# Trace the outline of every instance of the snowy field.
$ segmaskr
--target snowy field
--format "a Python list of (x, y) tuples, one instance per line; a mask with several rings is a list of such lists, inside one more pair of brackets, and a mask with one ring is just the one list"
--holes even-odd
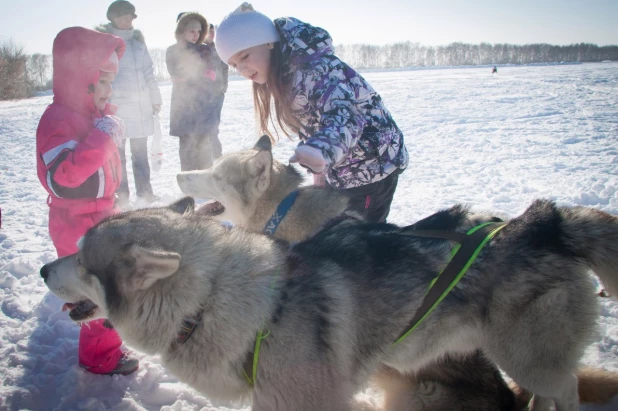
[[(474, 208), (499, 211), (512, 216), (520, 214), (535, 198), (550, 198), (562, 205), (585, 205), (618, 215), (618, 63), (593, 64), (499, 68), (499, 74), (491, 76), (489, 68), (378, 72), (366, 73), (367, 79), (382, 96), (405, 135), (411, 160), (408, 170), (401, 175), (389, 221), (400, 224), (410, 223), (457, 202), (470, 203)], [(26, 100), (0, 103), (0, 206), (3, 212), (0, 239), (0, 410), (203, 410), (251, 409), (213, 403), (179, 382), (161, 366), (157, 358), (139, 354), (142, 366), (134, 375), (109, 377), (88, 374), (77, 366), (77, 328), (61, 310), (62, 303), (48, 292), (38, 273), (40, 266), (55, 259), (55, 250), (48, 236), (46, 194), (36, 177), (35, 134), (39, 118), (53, 98), (46, 96)], [(254, 129), (250, 81), (231, 80), (222, 117), (220, 136), (225, 153), (252, 147), (257, 137)], [(583, 363), (618, 372), (618, 304), (604, 299), (599, 321), (600, 337), (587, 351)], [(168, 136), (171, 84), (163, 84), (164, 167), (152, 177), (154, 190), (166, 204), (182, 196), (174, 178), (179, 169), (177, 139)], [(286, 163), (296, 145), (283, 137), (273, 150), (276, 158)], [(618, 410), (618, 400), (605, 408), (581, 407), (587, 410)], [(376, 395), (370, 388), (363, 394), (371, 398)]]

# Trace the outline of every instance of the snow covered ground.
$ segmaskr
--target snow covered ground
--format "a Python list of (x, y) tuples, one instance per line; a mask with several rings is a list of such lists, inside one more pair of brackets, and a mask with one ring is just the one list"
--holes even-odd
[[(389, 220), (398, 224), (410, 223), (459, 201), (514, 216), (522, 212), (535, 198), (551, 198), (564, 205), (588, 205), (618, 215), (618, 62), (559, 66), (500, 67), (498, 75), (491, 75), (489, 68), (475, 68), (365, 73), (368, 80), (379, 91), (405, 135), (412, 162), (401, 178)], [(162, 367), (156, 357), (140, 355), (141, 369), (132, 376), (95, 376), (77, 367), (77, 328), (60, 309), (62, 302), (48, 293), (38, 273), (40, 266), (55, 259), (56, 253), (48, 236), (46, 194), (36, 178), (35, 133), (39, 119), (52, 96), (42, 96), (28, 100), (0, 103), (0, 205), (3, 214), (0, 241), (0, 410), (203, 410), (251, 409), (213, 403), (184, 385)], [(250, 81), (231, 81), (223, 112), (220, 136), (225, 153), (251, 147), (255, 142)], [(599, 338), (586, 352), (584, 363), (618, 372), (618, 303), (602, 301)], [(162, 118), (164, 141), (164, 162), (162, 170), (152, 176), (154, 190), (166, 204), (182, 196), (174, 178), (179, 169), (177, 139), (168, 136), (171, 85), (161, 85), (165, 103)], [(274, 150), (275, 157), (286, 162), (296, 144), (283, 137)], [(587, 410), (618, 410), (618, 400), (604, 408), (582, 407)], [(364, 395), (375, 396), (369, 389)]]

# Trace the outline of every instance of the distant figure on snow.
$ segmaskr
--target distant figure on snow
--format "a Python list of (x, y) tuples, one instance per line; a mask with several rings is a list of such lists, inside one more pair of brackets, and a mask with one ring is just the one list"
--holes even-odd
[(497, 66), (494, 66), (492, 70), (492, 74), (497, 74), (498, 71)]

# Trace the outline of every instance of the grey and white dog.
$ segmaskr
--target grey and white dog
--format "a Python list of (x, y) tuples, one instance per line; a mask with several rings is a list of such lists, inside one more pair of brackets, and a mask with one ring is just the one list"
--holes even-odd
[[(286, 243), (238, 228), (228, 229), (211, 219), (192, 212), (193, 201), (184, 199), (168, 208), (138, 210), (110, 217), (90, 230), (80, 243), (80, 252), (45, 265), (40, 272), (50, 290), (68, 303), (70, 317), (77, 322), (108, 317), (126, 343), (149, 354), (160, 354), (163, 364), (180, 379), (210, 397), (231, 399), (251, 397), (254, 411), (275, 410), (350, 410), (352, 396), (383, 363), (401, 373), (412, 372), (448, 353), (465, 353), (480, 349), (523, 387), (536, 395), (532, 410), (548, 410), (553, 400), (558, 411), (578, 410), (577, 380), (573, 374), (586, 346), (594, 337), (598, 305), (588, 270), (592, 268), (612, 295), (618, 295), (618, 218), (593, 209), (559, 207), (548, 201), (536, 201), (522, 216), (512, 219), (482, 251), (466, 275), (426, 320), (402, 342), (393, 344), (415, 314), (430, 283), (447, 262), (452, 245), (449, 241), (409, 236), (407, 232), (414, 228), (466, 231), (471, 218), (466, 208), (455, 206), (404, 229), (390, 224), (361, 224), (345, 221), (291, 247)], [(247, 383), (248, 365), (258, 332), (264, 331), (254, 387)], [(187, 322), (197, 324), (187, 332)]]
[(229, 153), (221, 157), (210, 169), (181, 172), (176, 176), (179, 186), (185, 195), (218, 200), (215, 208), (202, 207), (201, 211), (208, 208), (207, 214), (220, 221), (228, 221), (254, 232), (262, 232), (279, 204), (291, 191), (298, 190), (298, 195), (293, 205), (274, 233), (274, 237), (290, 242), (304, 241), (328, 221), (345, 213), (348, 207), (348, 199), (337, 190), (313, 186), (300, 187), (304, 178), (290, 165), (286, 166), (273, 159), (271, 142), (268, 136), (262, 136), (252, 149)]
[[(216, 203), (208, 204), (197, 211), (218, 219), (227, 221), (255, 232), (261, 232), (282, 201), (293, 191), (298, 191), (298, 197), (272, 236), (290, 242), (297, 242), (308, 238), (331, 220), (343, 217), (361, 217), (347, 211), (348, 202), (342, 191), (312, 186), (302, 186), (303, 178), (294, 167), (284, 165), (273, 158), (271, 140), (263, 135), (251, 149), (230, 153), (222, 157), (211, 169), (178, 173), (177, 179), (180, 187), (185, 194), (198, 197), (215, 199)], [(498, 369), (477, 351), (470, 354), (460, 355), (451, 354), (427, 365), (414, 373), (402, 374), (382, 366), (372, 378), (373, 384), (383, 390), (385, 409), (395, 411), (513, 411), (526, 409), (528, 397), (517, 385), (511, 384), (518, 396), (514, 396)], [(608, 402), (614, 394), (618, 393), (618, 376), (602, 370), (585, 368), (577, 370), (580, 399), (600, 403)], [(493, 216), (472, 215), (475, 219), (465, 224), (471, 226), (492, 219)]]

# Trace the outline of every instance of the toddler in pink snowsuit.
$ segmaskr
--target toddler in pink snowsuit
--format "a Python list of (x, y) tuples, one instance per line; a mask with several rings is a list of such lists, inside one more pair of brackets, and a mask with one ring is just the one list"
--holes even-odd
[[(77, 240), (100, 220), (118, 211), (114, 206), (114, 194), (120, 183), (122, 170), (117, 144), (122, 139), (124, 131), (122, 122), (113, 115), (116, 108), (108, 103), (112, 91), (111, 84), (118, 70), (118, 62), (125, 49), (124, 41), (118, 37), (79, 27), (72, 27), (61, 31), (53, 42), (53, 102), (46, 110), (40, 120), (37, 132), (37, 170), (39, 179), (49, 195), (47, 201), (49, 208), (49, 232), (59, 257), (77, 253)], [(122, 342), (115, 330), (104, 326), (104, 320), (94, 320), (81, 327), (79, 342), (79, 361), (81, 366), (94, 373), (100, 374), (131, 373), (137, 369), (138, 361), (127, 357), (120, 349)]]

